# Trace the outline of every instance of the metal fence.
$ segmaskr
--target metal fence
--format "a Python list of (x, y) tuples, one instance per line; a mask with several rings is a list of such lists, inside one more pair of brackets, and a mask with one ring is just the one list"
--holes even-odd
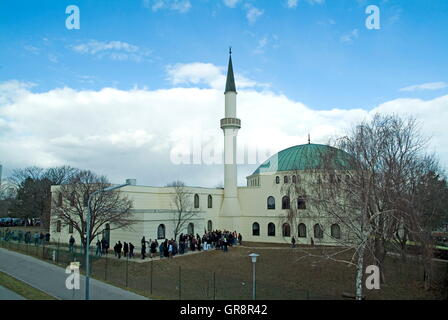
[[(246, 265), (235, 265), (234, 261), (228, 263), (232, 266), (222, 267), (218, 265), (212, 265), (215, 261), (210, 261), (210, 266), (202, 268), (189, 265), (192, 260), (180, 258), (155, 260), (149, 258), (143, 262), (138, 256), (133, 259), (126, 257), (118, 259), (112, 254), (97, 256), (95, 250), (91, 250), (91, 277), (124, 288), (131, 289), (137, 293), (157, 299), (214, 300), (247, 300), (252, 299), (252, 281), (251, 266), (248, 258)], [(281, 283), (271, 274), (282, 268), (278, 267), (273, 269), (265, 263), (257, 268), (257, 299), (276, 300), (303, 300), (342, 299), (340, 287), (334, 290), (321, 290), (312, 284), (321, 281), (336, 286), (341, 283), (346, 283), (349, 291), (353, 283), (349, 276), (338, 279), (345, 271), (333, 271), (334, 275), (327, 276), (329, 268), (325, 269), (317, 266), (315, 270), (300, 270), (303, 279), (313, 279), (308, 284), (298, 283), (298, 273), (294, 274), (285, 273), (280, 276), (286, 280)], [(74, 261), (80, 262), (80, 271), (85, 274), (85, 255), (81, 247), (75, 245), (72, 251), (67, 244), (32, 240), (28, 243), (14, 233), (7, 236), (0, 228), (0, 247), (26, 254), (65, 267)], [(417, 263), (409, 264), (401, 264), (397, 262), (396, 266), (390, 267), (386, 277), (393, 280), (398, 284), (422, 280), (422, 265)], [(233, 268), (241, 269), (245, 267), (244, 271), (232, 272)], [(192, 259), (197, 256), (191, 255)], [(309, 274), (305, 272), (315, 272)]]

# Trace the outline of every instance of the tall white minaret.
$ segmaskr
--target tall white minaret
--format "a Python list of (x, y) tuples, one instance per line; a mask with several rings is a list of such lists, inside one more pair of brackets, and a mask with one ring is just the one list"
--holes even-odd
[(240, 216), (240, 208), (238, 199), (237, 182), (237, 165), (236, 161), (237, 157), (237, 137), (238, 131), (241, 127), (241, 120), (236, 117), (236, 98), (237, 94), (233, 70), (232, 59), (231, 55), (232, 53), (230, 48), (230, 52), (225, 93), (225, 118), (221, 120), (221, 128), (223, 129), (224, 137), (224, 199), (221, 211), (222, 216)]

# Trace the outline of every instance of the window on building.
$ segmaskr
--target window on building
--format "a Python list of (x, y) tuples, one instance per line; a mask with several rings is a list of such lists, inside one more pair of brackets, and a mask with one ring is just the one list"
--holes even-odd
[(256, 221), (254, 224), (253, 222), (252, 229), (252, 235), (255, 236), (259, 236), (260, 234), (260, 227), (258, 223)]
[(166, 235), (166, 228), (164, 224), (160, 224), (158, 227), (157, 232), (157, 238), (160, 240), (162, 240), (166, 238), (165, 233)]
[(71, 223), (69, 226), (69, 234), (73, 234), (73, 226)]
[(187, 232), (188, 234), (193, 235), (194, 235), (194, 225), (193, 223), (189, 223), (188, 225)]
[(207, 228), (208, 232), (212, 232), (213, 230), (213, 224), (211, 220), (209, 220), (207, 224)]
[(58, 207), (62, 207), (63, 200), (63, 196), (61, 192), (58, 193), (58, 198), (57, 205)]
[(110, 244), (110, 225), (108, 224), (106, 224), (105, 229), (103, 231), (103, 238), (108, 242), (106, 243)]
[(84, 207), (88, 207), (89, 197), (89, 196), (88, 192), (85, 192), (83, 196), (83, 203)]
[(72, 192), (70, 198), (70, 206), (73, 207), (75, 206), (75, 194), (76, 193)]
[(196, 194), (194, 196), (194, 208), (199, 208), (199, 196), (200, 195)]
[(288, 223), (284, 223), (282, 227), (282, 231), (283, 237), (290, 237), (291, 235), (291, 229), (289, 224)]
[(277, 175), (275, 180), (276, 184), (279, 184), (280, 182), (280, 177), (278, 176)]
[(290, 209), (290, 198), (288, 196), (284, 196), (282, 199), (282, 209)]
[(288, 176), (284, 176), (284, 182), (285, 184), (289, 182), (289, 180)]
[(59, 220), (57, 220), (56, 228), (56, 232), (61, 232), (61, 221)]
[(306, 238), (307, 236), (307, 234), (306, 225), (302, 223), (301, 222), (298, 226), (298, 237), (301, 238)]
[(275, 234), (275, 227), (274, 223), (269, 223), (268, 226), (268, 236), (273, 236), (274, 238)]
[(336, 239), (340, 239), (341, 237), (341, 233), (340, 228), (338, 224), (333, 224), (331, 227), (331, 236)]
[(292, 178), (292, 183), (295, 184), (297, 183), (297, 179), (295, 175), (293, 175)]
[(321, 225), (319, 224), (315, 224), (314, 227), (314, 237), (317, 239), (322, 239), (323, 237), (323, 230)]
[(275, 198), (273, 196), (269, 196), (267, 199), (267, 209), (272, 210), (276, 209), (275, 208)]
[(213, 206), (213, 199), (211, 195), (208, 195), (208, 208), (212, 208)]
[(303, 197), (299, 197), (298, 200), (298, 209), (301, 210), (305, 210), (306, 208), (306, 202), (304, 198)]

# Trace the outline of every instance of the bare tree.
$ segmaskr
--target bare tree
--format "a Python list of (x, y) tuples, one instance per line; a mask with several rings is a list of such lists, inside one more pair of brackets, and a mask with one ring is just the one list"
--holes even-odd
[[(290, 187), (290, 194), (307, 194), (306, 199), (313, 208), (314, 219), (322, 226), (336, 225), (341, 228), (337, 238), (329, 228), (321, 231), (328, 233), (336, 244), (344, 251), (353, 253), (351, 259), (338, 260), (335, 254), (325, 257), (350, 264), (356, 267), (355, 287), (357, 300), (363, 297), (363, 274), (367, 257), (380, 267), (382, 281), (384, 281), (384, 262), (387, 245), (395, 246), (399, 249), (406, 247), (406, 242), (409, 235), (419, 236), (419, 241), (424, 249), (429, 252), (425, 255), (431, 260), (431, 253), (424, 248), (432, 248), (427, 232), (423, 234), (417, 231), (423, 229), (421, 216), (427, 216), (420, 206), (416, 206), (417, 192), (416, 185), (424, 186), (419, 182), (434, 166), (433, 158), (422, 155), (428, 140), (420, 135), (416, 121), (411, 118), (403, 119), (395, 115), (375, 115), (371, 121), (366, 121), (351, 129), (344, 138), (338, 139), (331, 143), (335, 148), (327, 148), (320, 154), (312, 154), (306, 161), (310, 161), (312, 170), (307, 170), (307, 181), (299, 187), (294, 186)], [(289, 220), (294, 220), (299, 212), (293, 208), (289, 212)], [(396, 246), (397, 237), (401, 237), (402, 245)]]
[(185, 227), (185, 225), (198, 215), (197, 211), (195, 211), (192, 199), (193, 195), (189, 193), (185, 185), (182, 181), (174, 181), (166, 186), (174, 188), (174, 193), (172, 197), (172, 203), (171, 205), (174, 211), (173, 215), (174, 231), (174, 239), (177, 239), (177, 237)]
[(13, 184), (17, 190), (17, 195), (11, 210), (15, 216), (23, 218), (40, 218), (44, 227), (49, 227), (50, 218), (51, 194), (50, 190), (52, 185), (59, 185), (63, 183), (67, 183), (79, 170), (68, 166), (64, 166), (45, 169), (33, 166), (21, 169), (17, 169), (13, 171), (10, 177), (8, 177), (9, 182)]
[[(86, 223), (89, 197), (96, 191), (104, 189), (111, 186), (106, 177), (97, 175), (90, 171), (80, 171), (67, 183), (59, 186), (56, 193), (52, 195), (52, 223), (64, 225), (73, 228), (81, 237), (84, 248), (86, 244)], [(132, 201), (118, 191), (98, 192), (91, 200), (90, 206), (91, 210), (90, 229), (90, 242), (102, 232), (108, 223), (110, 230), (125, 228), (130, 228), (136, 221), (131, 217)]]

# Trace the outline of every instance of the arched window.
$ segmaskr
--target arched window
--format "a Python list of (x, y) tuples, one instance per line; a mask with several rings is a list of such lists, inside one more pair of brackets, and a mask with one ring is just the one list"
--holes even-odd
[(212, 208), (213, 206), (213, 199), (211, 195), (208, 195), (208, 208)]
[(73, 207), (75, 206), (75, 196), (76, 196), (74, 192), (72, 192), (70, 196), (70, 206)]
[(256, 221), (254, 224), (253, 222), (252, 229), (252, 235), (255, 236), (259, 236), (260, 234), (260, 227), (258, 223)]
[(187, 232), (188, 234), (193, 235), (194, 235), (194, 225), (193, 223), (189, 223), (188, 225)]
[(297, 183), (297, 180), (295, 175), (293, 175), (292, 178), (292, 183), (295, 184)]
[(288, 196), (284, 196), (282, 199), (282, 209), (290, 209), (290, 198)]
[(285, 184), (289, 182), (289, 180), (288, 176), (284, 176), (284, 182)]
[(268, 226), (268, 236), (275, 236), (275, 227), (274, 223), (269, 223)]
[(69, 234), (73, 234), (73, 226), (71, 223), (69, 226)]
[(298, 199), (297, 208), (300, 210), (305, 210), (306, 208), (306, 202), (304, 198), (303, 197), (299, 197)]
[(158, 227), (157, 232), (157, 238), (160, 240), (162, 240), (166, 238), (165, 233), (166, 229), (164, 224), (160, 224)]
[(61, 232), (61, 221), (59, 220), (57, 220), (56, 228), (56, 232)]
[(341, 233), (340, 228), (338, 224), (333, 224), (331, 227), (331, 236), (336, 239), (340, 239), (341, 237)]
[(207, 228), (208, 232), (212, 232), (213, 230), (213, 224), (211, 220), (209, 220), (207, 224)]
[(275, 198), (273, 196), (269, 196), (267, 199), (267, 209), (271, 210), (275, 209)]
[(314, 237), (317, 239), (322, 239), (323, 237), (323, 230), (320, 224), (315, 224), (314, 227)]
[(306, 238), (307, 236), (307, 234), (306, 225), (302, 223), (301, 222), (298, 226), (298, 237), (301, 238)]
[(291, 235), (291, 229), (289, 224), (288, 223), (284, 223), (282, 227), (282, 231), (283, 237), (290, 237)]
[(59, 192), (58, 195), (58, 201), (57, 203), (58, 207), (62, 207), (63, 200), (63, 196), (61, 192)]
[(105, 228), (103, 231), (103, 238), (108, 242), (106, 243), (110, 244), (110, 226), (111, 225), (107, 224), (106, 223)]
[(86, 191), (83, 196), (83, 201), (84, 207), (88, 207), (89, 197), (89, 195)]
[(199, 208), (199, 196), (200, 195), (196, 194), (194, 196), (194, 208)]
[(278, 176), (277, 175), (275, 180), (276, 184), (279, 184), (280, 182), (280, 177)]

